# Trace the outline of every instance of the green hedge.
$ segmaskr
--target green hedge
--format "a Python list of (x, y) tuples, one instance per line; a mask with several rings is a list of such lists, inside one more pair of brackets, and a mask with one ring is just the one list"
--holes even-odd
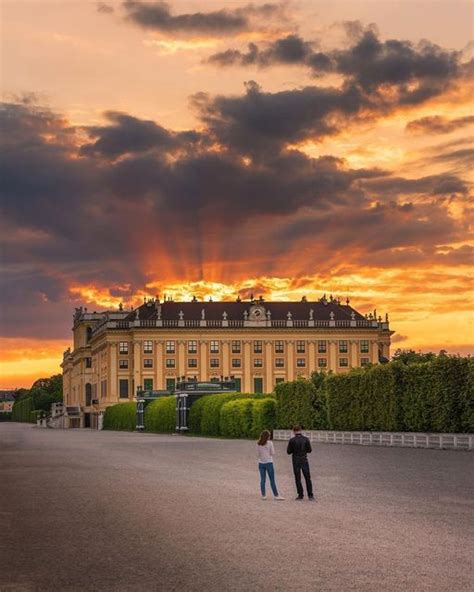
[(305, 428), (345, 430), (454, 432), (474, 432), (474, 358), (440, 355), (433, 359), (417, 363), (405, 364), (399, 361), (352, 370), (345, 374), (313, 375), (312, 380), (300, 380), (278, 384), (276, 388), (277, 406), (277, 427), (287, 428), (296, 423), (302, 423)]
[(0, 412), (0, 422), (7, 422), (12, 420), (12, 412)]
[(21, 422), (36, 423), (36, 416), (34, 413), (34, 408), (33, 399), (29, 397), (15, 402), (12, 409), (12, 421), (17, 422)]
[(258, 397), (263, 398), (263, 395), (259, 395), (242, 393), (221, 393), (223, 394), (206, 395), (194, 402), (190, 410), (188, 424), (191, 433), (212, 436), (220, 436), (220, 414), (222, 406), (226, 403), (232, 401), (252, 397)]
[(132, 402), (124, 402), (109, 407), (105, 410), (103, 424), (103, 429), (133, 431), (136, 429), (136, 404)]
[(316, 373), (311, 380), (299, 379), (292, 382), (286, 382), (277, 384), (275, 390), (277, 403), (276, 410), (276, 420), (278, 427), (285, 428), (290, 428), (295, 425), (300, 424), (306, 429), (325, 429), (329, 427), (327, 414), (326, 392), (324, 386), (325, 375)]
[(253, 400), (249, 398), (245, 398), (227, 402), (223, 405), (220, 411), (220, 435), (233, 438), (250, 437), (252, 433), (253, 413)]
[(148, 404), (145, 410), (144, 419), (145, 430), (151, 432), (174, 432), (176, 428), (176, 397), (172, 396), (164, 396), (166, 397), (161, 397)]
[(271, 397), (264, 397), (266, 398), (253, 400), (252, 417), (252, 429), (251, 436), (258, 438), (261, 432), (265, 429), (270, 431), (277, 427), (276, 413), (277, 405), (275, 398)]

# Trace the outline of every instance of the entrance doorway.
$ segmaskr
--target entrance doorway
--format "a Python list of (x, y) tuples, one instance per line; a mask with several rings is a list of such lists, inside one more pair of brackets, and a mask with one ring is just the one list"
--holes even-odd
[(254, 380), (254, 393), (263, 393), (263, 378), (259, 377), (255, 377)]

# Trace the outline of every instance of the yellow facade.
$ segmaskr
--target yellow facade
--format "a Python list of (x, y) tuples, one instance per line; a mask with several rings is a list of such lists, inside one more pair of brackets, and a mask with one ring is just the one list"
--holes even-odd
[[(249, 320), (238, 322), (209, 320), (141, 320), (138, 313), (130, 321), (130, 312), (89, 313), (80, 309), (76, 313), (74, 323), (74, 349), (65, 351), (62, 367), (64, 379), (64, 401), (66, 406), (77, 406), (94, 423), (94, 416), (109, 406), (120, 402), (133, 400), (137, 387), (159, 390), (171, 389), (179, 378), (194, 378), (204, 381), (229, 377), (233, 377), (242, 392), (272, 392), (277, 382), (310, 376), (313, 371), (323, 370), (338, 373), (369, 363), (378, 364), (381, 357), (389, 359), (391, 333), (387, 320), (368, 319), (347, 321), (328, 320), (266, 320), (255, 322)], [(90, 423), (87, 419), (81, 419), (81, 425)]]

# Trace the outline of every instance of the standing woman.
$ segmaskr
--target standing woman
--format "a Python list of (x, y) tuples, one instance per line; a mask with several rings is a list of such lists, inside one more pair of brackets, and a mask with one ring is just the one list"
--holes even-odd
[(275, 480), (273, 458), (275, 451), (273, 443), (270, 439), (270, 432), (267, 430), (262, 431), (259, 439), (257, 443), (257, 449), (260, 477), (260, 485), (262, 500), (266, 500), (266, 478), (267, 472), (269, 477), (271, 487), (275, 500), (284, 500), (285, 498), (279, 495)]

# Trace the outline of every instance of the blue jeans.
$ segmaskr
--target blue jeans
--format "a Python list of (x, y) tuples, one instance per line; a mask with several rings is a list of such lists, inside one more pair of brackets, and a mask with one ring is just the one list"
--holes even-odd
[(272, 462), (267, 463), (259, 463), (260, 481), (261, 496), (265, 496), (266, 488), (265, 489), (266, 483), (266, 474), (268, 473), (269, 478), (272, 491), (274, 496), (278, 496), (278, 492), (277, 487), (275, 481), (274, 466)]

